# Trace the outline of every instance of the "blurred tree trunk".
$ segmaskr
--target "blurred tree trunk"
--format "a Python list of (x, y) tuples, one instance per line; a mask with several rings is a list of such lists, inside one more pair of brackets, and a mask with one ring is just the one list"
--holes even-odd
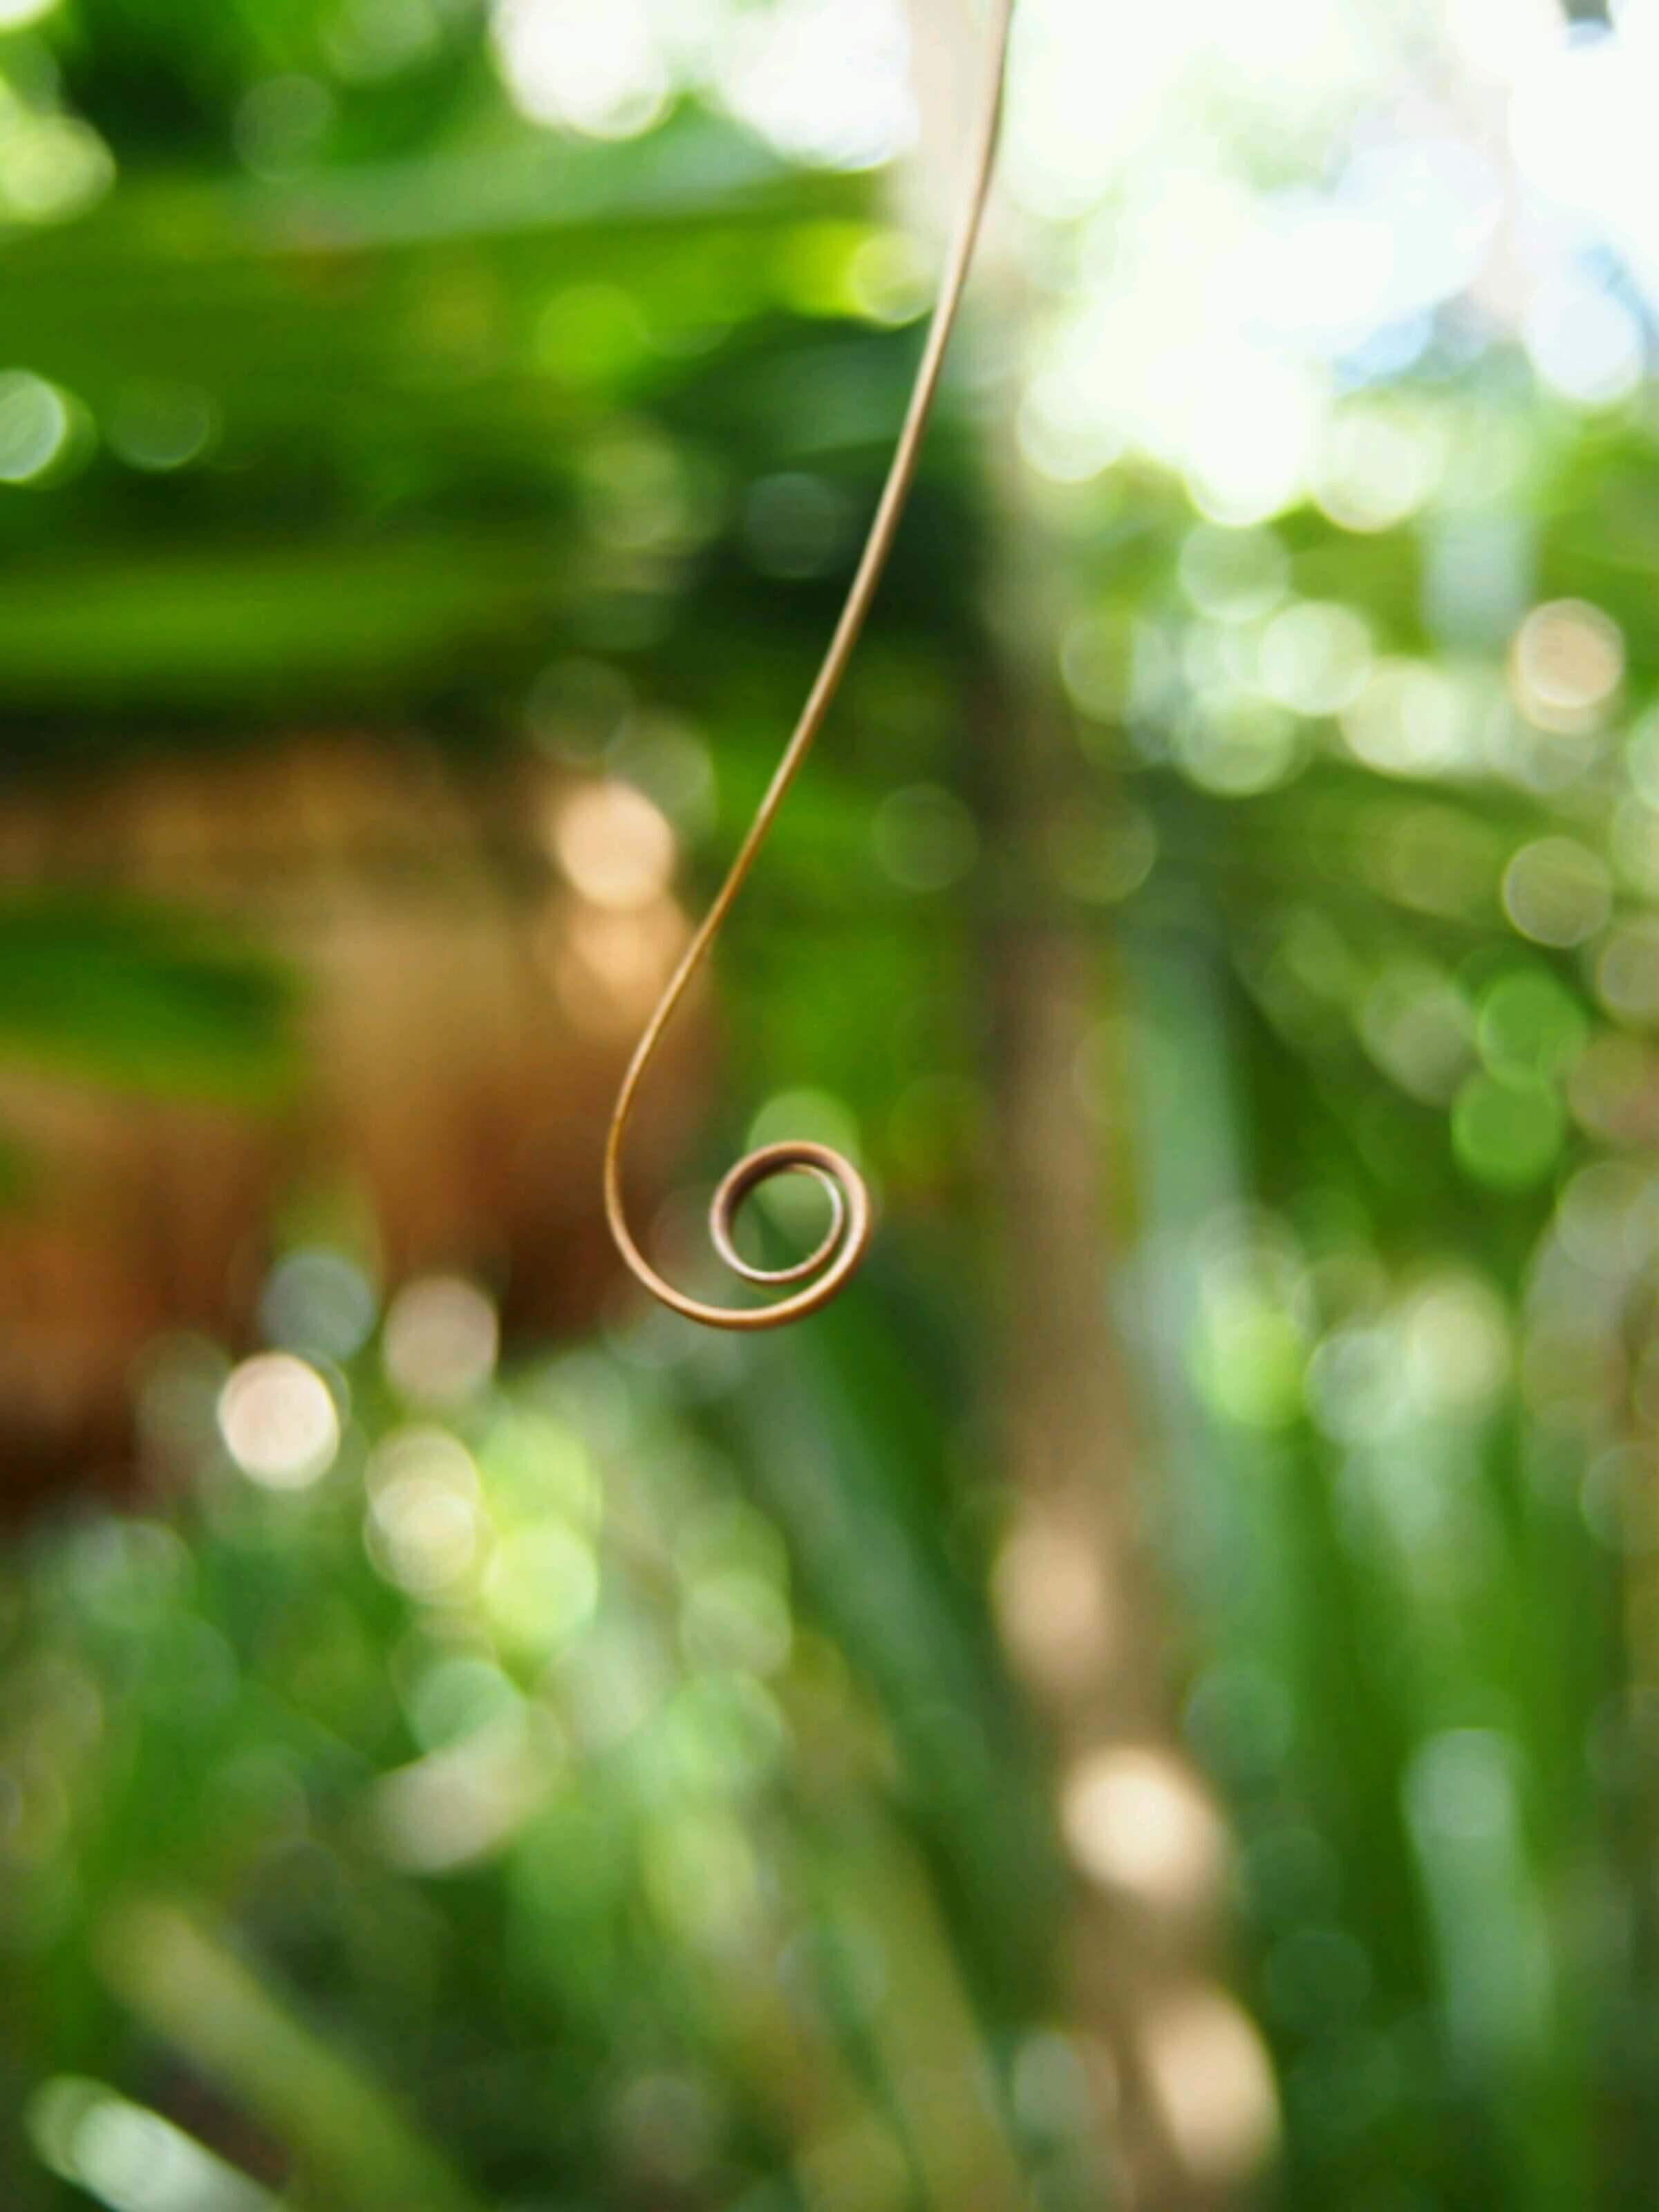
[[(977, 686), (967, 768), (987, 848), (982, 969), (994, 1123), (995, 1281), (1001, 1286), (994, 1403), (986, 1410), (1021, 1509), (998, 1577), (1004, 1632), (1042, 1714), (1060, 1778), (1061, 1818), (1074, 1858), (1094, 1859), (1094, 1879), (1079, 1879), (1071, 1964), (1072, 2021), (1114, 2142), (1117, 2201), (1138, 2212), (1187, 2212), (1224, 2203), (1255, 2153), (1225, 2109), (1192, 2124), (1191, 2097), (1170, 2096), (1182, 2063), (1202, 2068), (1202, 2036), (1182, 2045), (1171, 2026), (1221, 2016), (1251, 2034), (1212, 1981), (1224, 1856), (1212, 1847), (1200, 1881), (1121, 1885), (1102, 1875), (1115, 1838), (1089, 1832), (1112, 1805), (1089, 1784), (1131, 1753), (1136, 1773), (1164, 1776), (1206, 1842), (1219, 1846), (1220, 1831), (1174, 1739), (1167, 1606), (1147, 1541), (1148, 1473), (1131, 1388), (1109, 1316), (1115, 1230), (1132, 1151), (1125, 1117), (1085, 1079), (1114, 1007), (1113, 969), (1094, 910), (1055, 888), (1055, 860), (1111, 799), (1075, 742), (1058, 678), (1058, 648), (1068, 588), (1061, 558), (1024, 503), (1010, 433), (993, 465), (999, 542), (989, 580), (999, 665)], [(961, 173), (963, 127), (980, 68), (976, 21), (963, 0), (909, 0), (923, 125), (915, 182), (927, 228), (941, 230)], [(970, 313), (1013, 356), (1025, 315), (1025, 286), (1006, 204), (992, 217)], [(1215, 2081), (1222, 2105), (1237, 2083)]]
[[(1064, 1802), (1092, 1762), (1117, 1747), (1161, 1747), (1169, 1737), (1164, 1611), (1139, 1524), (1142, 1479), (1133, 1401), (1105, 1309), (1111, 1253), (1104, 1183), (1110, 1150), (1083, 1106), (1079, 1073), (1106, 997), (1095, 950), (1075, 927), (1026, 914), (1018, 885), (1036, 883), (1069, 780), (1040, 698), (1006, 695), (979, 728), (981, 817), (1004, 888), (987, 922), (983, 955), (996, 1160), (994, 1278), (1003, 1289), (994, 1421), (1021, 1511), (1002, 1561), (998, 1596), (1006, 1638), (1038, 1705), (1055, 1755)], [(1077, 2028), (1100, 2047), (1127, 2205), (1171, 2209), (1188, 2203), (1138, 2063), (1139, 2033), (1169, 1972), (1181, 1967), (1158, 1924), (1127, 1896), (1084, 1882), (1077, 1897), (1073, 1966)]]

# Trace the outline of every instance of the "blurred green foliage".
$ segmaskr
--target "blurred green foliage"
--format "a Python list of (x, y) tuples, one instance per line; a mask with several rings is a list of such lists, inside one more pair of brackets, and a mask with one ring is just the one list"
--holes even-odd
[[(779, 1412), (796, 1395), (838, 1430), (834, 1465), (815, 1468), (811, 1440), (769, 1498), (704, 1361), (689, 1354), (670, 1375), (595, 1351), (568, 1353), (495, 1386), (483, 1365), (438, 1405), (386, 1370), (376, 1342), (328, 1374), (345, 1433), (324, 1479), (295, 1450), (328, 1394), (288, 1354), (236, 1371), (204, 1344), (160, 1350), (140, 1396), (149, 1443), (190, 1478), (196, 1501), (182, 1520), (101, 1520), (40, 1543), (7, 1577), (4, 1747), (10, 1869), (3, 1907), (10, 2201), (57, 2202), (40, 2165), (122, 2204), (122, 2129), (88, 2124), (119, 2089), (188, 2118), (248, 2172), (288, 2173), (295, 2203), (363, 2206), (796, 2201), (796, 2161), (845, 2160), (845, 2191), (1013, 2203), (1022, 2166), (1082, 2160), (1083, 2112), (1054, 2141), (1024, 2138), (1004, 2095), (985, 2100), (985, 2015), (1016, 2021), (1038, 2003), (1054, 1886), (1041, 1832), (1018, 1807), (969, 1826), (960, 1820), (1025, 1759), (969, 1600), (922, 1523), (895, 1515), (884, 1441), (825, 1377), (775, 1362), (760, 1389)], [(374, 1298), (338, 1261), (289, 1265), (274, 1325), (309, 1346), (361, 1330)], [(250, 1482), (219, 1443), (215, 1403), (258, 1476)], [(387, 1322), (388, 1358), (416, 1319), (408, 1301)]]
[[(1659, 2151), (1654, 1760), (1659, 899), (1659, 451), (1650, 404), (1574, 414), (1451, 311), (1412, 368), (1344, 401), (1357, 446), (1437, 486), (1392, 514), (1300, 507), (1268, 526), (1220, 527), (1165, 476), (1128, 461), (1011, 520), (960, 382), (836, 737), (733, 933), (725, 990), (751, 1096), (799, 1083), (799, 1112), (851, 1115), (898, 1215), (866, 1289), (805, 1343), (735, 1352), (651, 1322), (422, 1406), (386, 1371), (368, 1280), (270, 1306), (270, 1340), (323, 1376), (338, 1454), (291, 1493), (237, 1468), (216, 1418), (230, 1362), (199, 1343), (159, 1350), (139, 1417), (177, 1505), (37, 1533), (0, 1583), (0, 2173), (9, 2205), (486, 2208), (1096, 2205), (1108, 2164), (1066, 2018), (1067, 1899), (1034, 1727), (1008, 1682), (983, 1595), (1008, 1508), (973, 1419), (994, 1307), (971, 1201), (988, 1156), (976, 948), (1038, 921), (1098, 949), (1101, 1025), (1076, 1074), (1127, 1217), (1109, 1296), (1143, 1382), (1163, 1553), (1182, 1611), (1182, 1727), (1233, 1820), (1237, 1976), (1276, 2062), (1284, 2144), (1263, 2201), (1388, 2212), (1646, 2204)], [(915, 328), (870, 293), (871, 248), (891, 242), (870, 180), (795, 171), (689, 106), (635, 142), (577, 144), (509, 112), (468, 6), (425, 6), (395, 67), (350, 62), (374, 9), (70, 0), (2, 46), (0, 392), (0, 744), (18, 777), (168, 744), (269, 741), (301, 720), (423, 726), (466, 754), (522, 743), (642, 781), (714, 757), (711, 800), (678, 814), (700, 870), (730, 849), (833, 607), (914, 360)], [(281, 981), (173, 918), (110, 911), (88, 896), (0, 913), (0, 1032), (8, 1050), (141, 1083), (268, 1091), (289, 1067)], [(1021, 724), (980, 598), (1038, 545), (1058, 587), (1020, 679), (1063, 720), (1075, 794), (1041, 858), (981, 844), (975, 805)]]

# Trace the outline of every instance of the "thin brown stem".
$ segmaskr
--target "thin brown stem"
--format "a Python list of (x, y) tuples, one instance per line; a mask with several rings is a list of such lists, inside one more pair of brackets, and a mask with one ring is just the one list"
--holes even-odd
[[(859, 1266), (869, 1244), (872, 1218), (866, 1186), (849, 1160), (830, 1148), (799, 1142), (774, 1146), (745, 1157), (720, 1186), (710, 1213), (713, 1238), (722, 1260), (745, 1280), (774, 1286), (817, 1278), (771, 1307), (732, 1310), (708, 1304), (669, 1284), (644, 1256), (628, 1224), (623, 1192), (622, 1157), (629, 1117), (664, 1032), (717, 937), (834, 702), (879, 586), (913, 483), (948, 347), (974, 258), (994, 168), (1014, 0), (991, 0), (988, 67), (962, 207), (948, 254), (941, 289), (889, 474), (848, 599), (817, 679), (730, 871), (646, 1026), (623, 1080), (607, 1136), (604, 1170), (605, 1200), (611, 1233), (630, 1272), (660, 1303), (693, 1321), (729, 1331), (755, 1332), (779, 1327), (819, 1310), (838, 1293)], [(828, 1188), (833, 1208), (830, 1232), (811, 1259), (786, 1271), (769, 1272), (753, 1267), (736, 1253), (732, 1233), (737, 1211), (759, 1185), (787, 1171), (808, 1173)]]

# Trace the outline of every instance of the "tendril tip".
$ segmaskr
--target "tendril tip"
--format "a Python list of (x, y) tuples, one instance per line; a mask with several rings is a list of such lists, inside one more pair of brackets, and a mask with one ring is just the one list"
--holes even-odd
[[(623, 1198), (621, 1158), (624, 1133), (640, 1085), (668, 1023), (717, 936), (829, 712), (863, 628), (895, 538), (915, 474), (948, 343), (970, 270), (994, 166), (1014, 0), (991, 0), (988, 60), (968, 180), (933, 316), (888, 477), (829, 653), (774, 777), (716, 898), (683, 957), (648, 1023), (623, 1080), (609, 1129), (604, 1165), (607, 1218), (618, 1249), (635, 1278), (665, 1305), (694, 1322), (734, 1332), (775, 1328), (822, 1310), (849, 1280), (866, 1254), (872, 1225), (866, 1185), (848, 1160), (829, 1147), (806, 1142), (775, 1144), (748, 1155), (725, 1177), (712, 1202), (710, 1225), (714, 1245), (726, 1265), (747, 1283), (792, 1293), (767, 1308), (726, 1310), (708, 1305), (675, 1289), (647, 1261), (629, 1229)], [(766, 1271), (744, 1261), (736, 1249), (732, 1231), (742, 1204), (764, 1182), (787, 1172), (815, 1178), (830, 1197), (831, 1217), (828, 1232), (813, 1254), (785, 1269)]]

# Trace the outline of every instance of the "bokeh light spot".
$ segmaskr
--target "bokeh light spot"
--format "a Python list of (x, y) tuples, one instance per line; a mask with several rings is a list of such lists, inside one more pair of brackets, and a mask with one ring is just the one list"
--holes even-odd
[(1534, 609), (1518, 631), (1510, 658), (1511, 690), (1522, 712), (1539, 726), (1571, 735), (1590, 726), (1623, 681), (1626, 655), (1624, 638), (1617, 624), (1600, 609), (1583, 600), (1560, 600)]
[(372, 1332), (377, 1315), (375, 1291), (356, 1263), (341, 1253), (320, 1248), (290, 1252), (271, 1270), (260, 1297), (259, 1313), (264, 1334), (274, 1346), (303, 1355), (342, 1362), (360, 1351)]
[(181, 469), (203, 457), (211, 447), (219, 428), (217, 410), (210, 396), (197, 387), (185, 385), (137, 384), (124, 386), (118, 392), (106, 427), (110, 448), (131, 467), (149, 473), (165, 473)]
[(1390, 658), (1376, 662), (1342, 711), (1340, 726), (1348, 750), (1366, 766), (1386, 775), (1401, 777), (1428, 776), (1460, 766), (1466, 751), (1466, 716), (1455, 685), (1444, 671), (1425, 662)]
[(1510, 862), (1503, 883), (1503, 903), (1510, 921), (1522, 934), (1547, 947), (1568, 948), (1584, 943), (1605, 926), (1612, 911), (1613, 890), (1610, 869), (1601, 858), (1574, 839), (1556, 836), (1538, 840), (1522, 848)]
[(1640, 319), (1625, 301), (1599, 286), (1569, 277), (1542, 285), (1527, 311), (1522, 327), (1524, 343), (1534, 370), (1546, 386), (1575, 405), (1592, 410), (1615, 406), (1631, 398), (1639, 386), (1646, 368), (1647, 343)]
[(1202, 523), (1188, 532), (1180, 555), (1179, 575), (1185, 592), (1197, 610), (1215, 621), (1248, 623), (1266, 615), (1284, 597), (1289, 584), (1289, 561), (1282, 543), (1272, 531), (1264, 528), (1231, 530)]
[(80, 118), (35, 109), (17, 99), (0, 77), (0, 214), (26, 223), (44, 224), (70, 222), (88, 212), (109, 191), (117, 176), (117, 163), (107, 144), (91, 125)]
[(0, 372), (0, 483), (27, 484), (43, 477), (68, 447), (71, 434), (71, 416), (66, 398), (53, 386), (27, 370)]
[(779, 0), (769, 9), (739, 11), (718, 57), (716, 74), (720, 93), (732, 112), (787, 154), (847, 170), (873, 167), (902, 152), (915, 136), (916, 117), (909, 79), (909, 46), (905, 19), (896, 0)]
[(477, 1285), (459, 1277), (436, 1277), (410, 1284), (395, 1297), (386, 1316), (382, 1351), (387, 1374), (402, 1394), (413, 1403), (434, 1406), (458, 1405), (480, 1390), (494, 1373), (499, 1350), (499, 1323), (494, 1304)]
[(530, 118), (605, 139), (641, 136), (659, 118), (672, 91), (665, 58), (645, 0), (610, 0), (600, 9), (584, 0), (501, 0), (492, 16), (492, 33), (498, 64), (510, 95)]
[(1501, 1190), (1522, 1190), (1536, 1184), (1550, 1174), (1559, 1155), (1565, 1133), (1565, 1113), (1553, 1091), (1540, 1085), (1529, 1085), (1482, 1073), (1471, 1077), (1458, 1095), (1453, 1115), (1453, 1143), (1461, 1163), (1475, 1179)]
[(1162, 1997), (1141, 2030), (1141, 2058), (1173, 2142), (1188, 2170), (1208, 2184), (1238, 2182), (1265, 2163), (1276, 2144), (1280, 2120), (1271, 2065), (1258, 2032), (1235, 2000), (1218, 1989), (1198, 1987)]
[(1576, 994), (1542, 968), (1512, 970), (1496, 979), (1481, 996), (1476, 1031), (1482, 1057), (1495, 1074), (1517, 1081), (1550, 1080), (1569, 1074), (1584, 1048), (1589, 1037), (1589, 1019)]
[(319, 1480), (333, 1464), (340, 1443), (340, 1421), (332, 1395), (319, 1373), (304, 1361), (284, 1352), (256, 1356), (235, 1368), (225, 1383), (217, 1405), (219, 1425), (227, 1449), (241, 1471), (259, 1486), (278, 1491), (301, 1491)]
[(1085, 1531), (1032, 1518), (1010, 1535), (998, 1556), (994, 1571), (993, 1593), (1000, 1632), (1014, 1660), (1030, 1680), (1051, 1689), (1078, 1688), (1097, 1675), (1110, 1657), (1111, 1623), (1101, 1568)]
[(1659, 920), (1645, 918), (1620, 925), (1609, 932), (1595, 968), (1596, 991), (1603, 1005), (1619, 1018), (1636, 1024), (1659, 1024)]
[(672, 881), (676, 856), (676, 839), (671, 824), (659, 809), (639, 790), (618, 781), (586, 784), (569, 794), (557, 808), (553, 826), (553, 848), (568, 880), (580, 896), (595, 906), (623, 912), (648, 907), (663, 896)]
[(1227, 1856), (1226, 1832), (1210, 1800), (1188, 1770), (1160, 1751), (1124, 1746), (1091, 1753), (1072, 1770), (1061, 1786), (1061, 1823), (1073, 1860), (1091, 1880), (1166, 1908), (1191, 1908), (1209, 1899), (1219, 1887)]
[(1314, 717), (1333, 714), (1351, 702), (1361, 690), (1371, 665), (1371, 642), (1368, 624), (1352, 610), (1342, 605), (1308, 602), (1289, 607), (1273, 618), (1261, 641), (1260, 668), (1263, 686), (1272, 697), (1301, 714)]
[(415, 1429), (396, 1431), (376, 1448), (364, 1474), (370, 1507), (364, 1538), (372, 1561), (386, 1579), (418, 1597), (438, 1597), (465, 1582), (479, 1559), (484, 1534), (478, 1473), (470, 1455), (458, 1439), (441, 1429)]
[(569, 1642), (588, 1625), (598, 1604), (599, 1589), (599, 1567), (592, 1548), (576, 1533), (556, 1522), (544, 1521), (505, 1534), (498, 1545), (486, 1579), (485, 1602), (489, 1617), (508, 1645), (531, 1654), (553, 1650)]
[(1338, 415), (1328, 427), (1313, 464), (1311, 487), (1317, 505), (1339, 526), (1358, 533), (1373, 533), (1396, 527), (1425, 505), (1438, 483), (1445, 463), (1440, 439), (1428, 423), (1375, 407), (1355, 407)]

